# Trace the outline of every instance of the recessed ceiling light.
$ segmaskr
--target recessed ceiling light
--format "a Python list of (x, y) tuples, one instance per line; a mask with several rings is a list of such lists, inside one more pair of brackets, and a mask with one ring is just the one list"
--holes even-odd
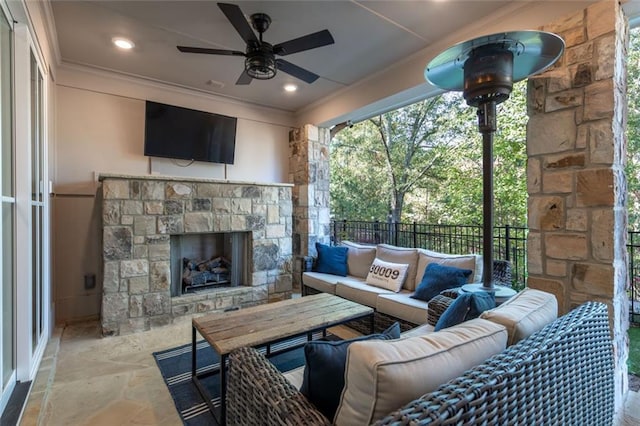
[(121, 49), (128, 50), (132, 49), (135, 45), (132, 41), (125, 38), (120, 37), (116, 37), (112, 39), (112, 41), (117, 47)]
[(287, 84), (284, 86), (284, 90), (288, 92), (295, 92), (297, 90), (297, 86), (293, 84)]

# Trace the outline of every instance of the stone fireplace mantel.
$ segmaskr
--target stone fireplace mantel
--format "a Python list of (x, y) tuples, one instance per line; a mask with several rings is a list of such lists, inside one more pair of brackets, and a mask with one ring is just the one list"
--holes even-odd
[[(101, 174), (104, 273), (101, 321), (103, 335), (127, 334), (171, 323), (175, 317), (249, 306), (290, 297), (292, 288), (292, 185), (162, 176), (137, 176), (110, 174)], [(210, 233), (249, 232), (252, 236), (249, 249), (250, 265), (249, 281), (235, 287), (217, 288), (205, 293), (189, 294), (171, 297), (171, 280), (170, 243), (172, 235)]]

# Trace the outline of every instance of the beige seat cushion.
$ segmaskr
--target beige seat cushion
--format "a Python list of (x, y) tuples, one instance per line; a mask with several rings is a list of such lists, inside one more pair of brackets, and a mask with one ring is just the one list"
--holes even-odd
[(427, 317), (427, 302), (409, 297), (414, 293), (407, 290), (403, 290), (399, 293), (393, 294), (380, 294), (377, 299), (376, 306), (377, 311), (394, 317), (399, 318), (414, 324), (425, 324)]
[(481, 319), (475, 319), (447, 329), (417, 337), (411, 337), (390, 341), (365, 341), (352, 343), (348, 350), (345, 378), (345, 385), (334, 421), (336, 425), (367, 425), (401, 407), (405, 404), (435, 389), (442, 384), (460, 375), (469, 368), (480, 364), (490, 357), (504, 350), (506, 346), (507, 334), (503, 326)]
[(361, 278), (350, 276), (343, 277), (325, 273), (315, 272), (304, 272), (302, 275), (302, 281), (304, 285), (326, 293), (336, 294), (336, 285), (339, 281), (348, 282), (365, 282)]
[(408, 267), (406, 278), (404, 282), (403, 288), (407, 290), (415, 290), (416, 286), (416, 282), (415, 280), (418, 263), (418, 256), (416, 248), (403, 248), (385, 244), (380, 244), (376, 246), (376, 256), (377, 258), (387, 262), (410, 265)]
[(296, 389), (300, 389), (302, 385), (304, 378), (304, 370), (305, 366), (303, 364), (302, 366), (292, 370), (283, 373), (283, 375), (287, 381), (293, 385)]
[(468, 269), (472, 271), (472, 273), (469, 277), (468, 282), (480, 282), (482, 279), (482, 256), (472, 254), (464, 255), (457, 255), (445, 254), (423, 249), (417, 249), (418, 255), (418, 261), (416, 277), (416, 285), (419, 285), (423, 278), (426, 267), (431, 263), (435, 263), (447, 266), (457, 267), (463, 269)]
[(374, 308), (376, 307), (376, 301), (379, 294), (395, 294), (392, 291), (369, 285), (363, 282), (353, 282), (355, 281), (343, 282), (341, 279), (336, 286), (336, 295), (361, 304)]
[(554, 295), (543, 291), (527, 288), (499, 306), (491, 310), (483, 312), (480, 317), (482, 318), (505, 326), (509, 334), (508, 345), (512, 345), (541, 329), (556, 319), (558, 312), (558, 306), (557, 301)]
[(358, 244), (348, 241), (343, 241), (340, 245), (348, 247), (347, 260), (348, 275), (350, 275), (361, 278), (366, 278), (372, 263), (376, 255), (376, 247)]
[(409, 337), (422, 336), (426, 334), (433, 333), (435, 329), (435, 327), (430, 324), (427, 323), (420, 326), (411, 329), (406, 331), (406, 332), (401, 333), (401, 337)]
[(322, 292), (333, 294), (335, 294), (335, 287), (339, 279), (344, 277), (337, 276), (335, 275), (317, 272), (304, 272), (302, 275), (302, 281), (303, 285), (310, 287)]

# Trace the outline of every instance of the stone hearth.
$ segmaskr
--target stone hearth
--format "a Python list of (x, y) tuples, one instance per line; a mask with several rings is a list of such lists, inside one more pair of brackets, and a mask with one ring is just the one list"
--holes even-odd
[[(103, 204), (103, 253), (104, 267), (101, 323), (103, 335), (115, 335), (147, 330), (153, 327), (172, 323), (175, 317), (250, 306), (291, 297), (292, 286), (292, 215), (291, 184), (267, 184), (153, 176), (101, 175)], [(171, 297), (171, 235), (213, 233), (219, 232), (251, 232), (248, 281), (234, 287), (215, 288), (208, 292)]]

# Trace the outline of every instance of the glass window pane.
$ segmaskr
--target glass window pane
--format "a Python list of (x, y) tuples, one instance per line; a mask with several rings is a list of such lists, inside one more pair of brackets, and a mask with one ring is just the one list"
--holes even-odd
[(0, 127), (2, 143), (0, 152), (2, 173), (1, 178), (2, 195), (9, 196), (13, 196), (13, 160), (12, 127), (11, 62), (12, 55), (11, 30), (0, 10), (0, 50), (1, 54), (0, 61)]
[(39, 300), (38, 290), (39, 286), (38, 283), (39, 271), (37, 259), (38, 255), (37, 244), (37, 207), (32, 205), (32, 230), (31, 234), (32, 246), (32, 263), (31, 261), (32, 271), (31, 295), (32, 301), (31, 308), (32, 320), (32, 351), (36, 350), (39, 335), (38, 330), (39, 320), (38, 316), (39, 312), (38, 306)]
[(2, 284), (2, 357), (3, 389), (10, 378), (15, 366), (13, 347), (14, 313), (13, 310), (14, 303), (13, 284), (14, 277), (13, 256), (13, 241), (14, 205), (11, 203), (2, 203)]
[(31, 178), (32, 200), (37, 200), (38, 186), (38, 156), (39, 122), (39, 103), (38, 80), (39, 73), (36, 60), (32, 52), (31, 53), (30, 57), (31, 91)]
[[(0, 294), (1, 306), (0, 324), (2, 329), (0, 370), (2, 379), (2, 386), (0, 390), (4, 390), (11, 380), (16, 367), (14, 337), (15, 330), (14, 317), (14, 272), (13, 263), (14, 257), (13, 240), (14, 222), (13, 217), (14, 207), (11, 202), (2, 202), (2, 223), (0, 245), (0, 253), (2, 257), (1, 290)], [(12, 34), (11, 29), (4, 15), (0, 12), (0, 167), (2, 171), (0, 175), (0, 185), (3, 196), (13, 197), (13, 159), (12, 94), (11, 90), (12, 78), (11, 74), (12, 64)]]
[(38, 246), (37, 244), (39, 272), (38, 279), (39, 289), (38, 287), (39, 301), (39, 332), (41, 336), (44, 329), (44, 289), (43, 247), (43, 206), (37, 207), (38, 213)]

